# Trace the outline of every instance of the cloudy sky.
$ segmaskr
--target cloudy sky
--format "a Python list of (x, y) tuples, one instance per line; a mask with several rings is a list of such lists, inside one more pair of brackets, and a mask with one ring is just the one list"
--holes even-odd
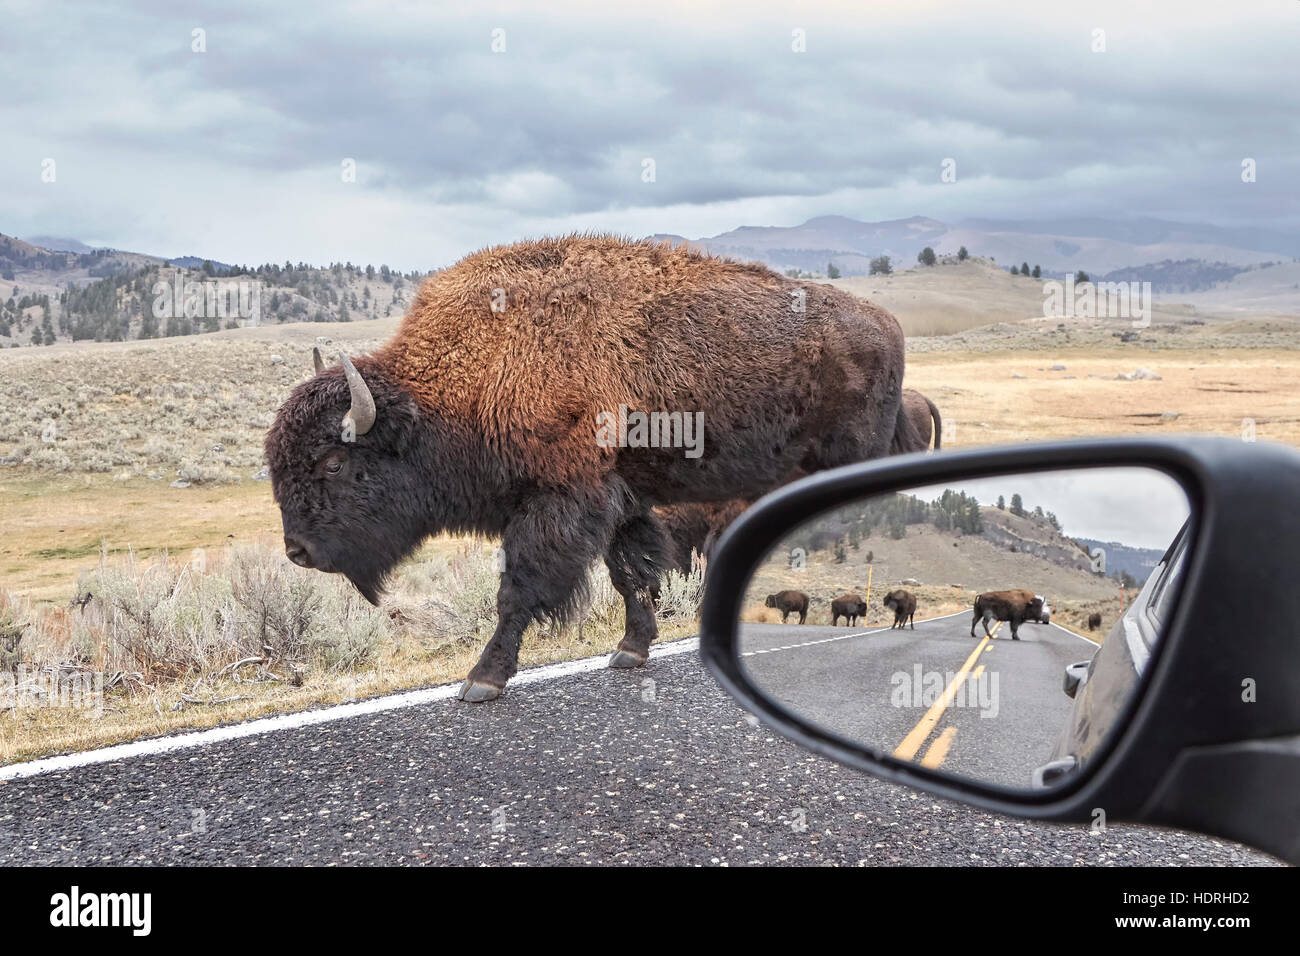
[[(244, 2), (119, 4), (1, 0), (0, 234), (57, 236), (166, 256), (196, 254), (232, 262), (352, 260), (422, 270), (445, 264), (484, 244), (577, 229), (707, 236), (742, 225), (791, 225), (827, 212), (873, 220), (923, 215), (953, 222), (967, 217), (1148, 216), (1251, 227), (1300, 228), (1297, 55), (1300, 50), (1300, 1), (1137, 3), (733, 3), (655, 1), (626, 11), (586, 4)], [(1242, 161), (1254, 159), (1257, 181), (1242, 183)], [(955, 160), (956, 182), (940, 181), (946, 159)]]
[(1031, 511), (1038, 507), (1057, 516), (1066, 535), (1116, 542), (1133, 547), (1166, 549), (1191, 514), (1188, 498), (1177, 481), (1153, 469), (1133, 467), (1111, 467), (1023, 474), (928, 487), (911, 492), (927, 502), (936, 499), (948, 487), (973, 495), (982, 505), (993, 505), (1001, 495), (1009, 504), (1013, 495), (1020, 493), (1024, 507)]

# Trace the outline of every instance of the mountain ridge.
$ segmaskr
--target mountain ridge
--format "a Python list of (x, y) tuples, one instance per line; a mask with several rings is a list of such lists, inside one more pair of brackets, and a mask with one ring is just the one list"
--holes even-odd
[(711, 236), (694, 239), (663, 233), (654, 237), (722, 255), (762, 262), (779, 271), (824, 272), (832, 262), (843, 276), (868, 274), (871, 259), (888, 254), (896, 267), (908, 267), (926, 245), (940, 255), (955, 255), (963, 245), (972, 253), (1012, 265), (1025, 261), (1056, 273), (1083, 271), (1099, 274), (1169, 261), (1201, 260), (1240, 268), (1300, 256), (1300, 238), (1275, 230), (1248, 230), (1156, 219), (1120, 220), (1083, 219), (1036, 222), (971, 218), (952, 225), (924, 216), (869, 222), (842, 215), (823, 215), (792, 226), (744, 226)]

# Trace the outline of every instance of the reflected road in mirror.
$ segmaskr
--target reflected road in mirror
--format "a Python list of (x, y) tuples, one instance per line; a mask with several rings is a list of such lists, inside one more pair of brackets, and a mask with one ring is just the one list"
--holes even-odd
[(759, 691), (811, 723), (855, 743), (931, 769), (1017, 789), (1054, 785), (1086, 765), (1125, 713), (1158, 637), (1161, 620), (1167, 615), (1188, 542), (1184, 533), (1190, 512), (1186, 495), (1176, 481), (1155, 470), (1131, 467), (1084, 469), (1002, 476), (914, 489), (851, 503), (819, 516), (784, 537), (754, 572), (745, 596), (738, 642), (742, 668)]
[[(1098, 645), (1063, 628), (1024, 628), (1014, 648), (1006, 624), (992, 624), (993, 637), (969, 638), (971, 613), (964, 611), (936, 618), (916, 620), (914, 630), (812, 626), (749, 623), (742, 625), (742, 652), (747, 671), (759, 686), (804, 718), (856, 742), (870, 742), (902, 759), (965, 776), (1018, 788), (1026, 787), (1035, 769), (1049, 761), (1060, 729), (1069, 718), (1072, 702), (1061, 690), (1064, 667), (1094, 654)], [(889, 693), (863, 693), (862, 688), (885, 688)]]

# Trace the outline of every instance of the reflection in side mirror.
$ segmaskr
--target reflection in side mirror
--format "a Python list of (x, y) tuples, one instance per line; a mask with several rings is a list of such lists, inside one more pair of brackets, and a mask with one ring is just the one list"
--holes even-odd
[(1152, 468), (1083, 468), (1003, 476), (914, 489), (839, 506), (789, 532), (756, 567), (747, 586), (738, 636), (741, 665), (753, 687), (793, 714), (855, 744), (934, 770), (1017, 789), (1058, 785), (1085, 767), (1125, 714), (1170, 608), (1187, 545), (1188, 498), (1177, 481)]

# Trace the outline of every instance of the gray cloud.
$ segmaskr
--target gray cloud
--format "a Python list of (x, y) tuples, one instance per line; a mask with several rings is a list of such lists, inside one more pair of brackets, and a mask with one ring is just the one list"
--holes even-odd
[[(0, 37), (6, 91), (0, 117), (13, 140), (0, 157), (1, 232), (74, 235), (87, 241), (168, 254), (195, 252), (235, 261), (344, 258), (420, 269), (449, 262), (478, 244), (576, 228), (703, 235), (743, 224), (790, 224), (824, 212), (878, 220), (920, 214), (944, 219), (1143, 215), (1272, 228), (1300, 226), (1293, 119), (1300, 104), (1292, 63), (1300, 3), (1254, 4), (1247, 19), (1209, 4), (1145, 11), (1104, 4), (1079, 14), (993, 5), (833, 5), (823, 12), (746, 5), (731, 12), (696, 4), (659, 4), (625, 13), (488, 5), (471, 9), (290, 3), (151, 5), (109, 11), (94, 5), (17, 4), (17, 28)], [(346, 156), (358, 160), (358, 183), (342, 184), (338, 166)], [(38, 182), (45, 156), (59, 162), (58, 184)], [(1244, 156), (1259, 162), (1259, 182), (1239, 180)], [(958, 183), (939, 183), (940, 162), (956, 159)], [(206, 29), (208, 53), (190, 52), (190, 30)], [(1090, 52), (1093, 27), (1106, 28), (1107, 52)], [(491, 30), (505, 28), (507, 52), (491, 53)], [(793, 28), (807, 30), (807, 53), (791, 52)], [(656, 182), (641, 181), (641, 162), (655, 159)]]

